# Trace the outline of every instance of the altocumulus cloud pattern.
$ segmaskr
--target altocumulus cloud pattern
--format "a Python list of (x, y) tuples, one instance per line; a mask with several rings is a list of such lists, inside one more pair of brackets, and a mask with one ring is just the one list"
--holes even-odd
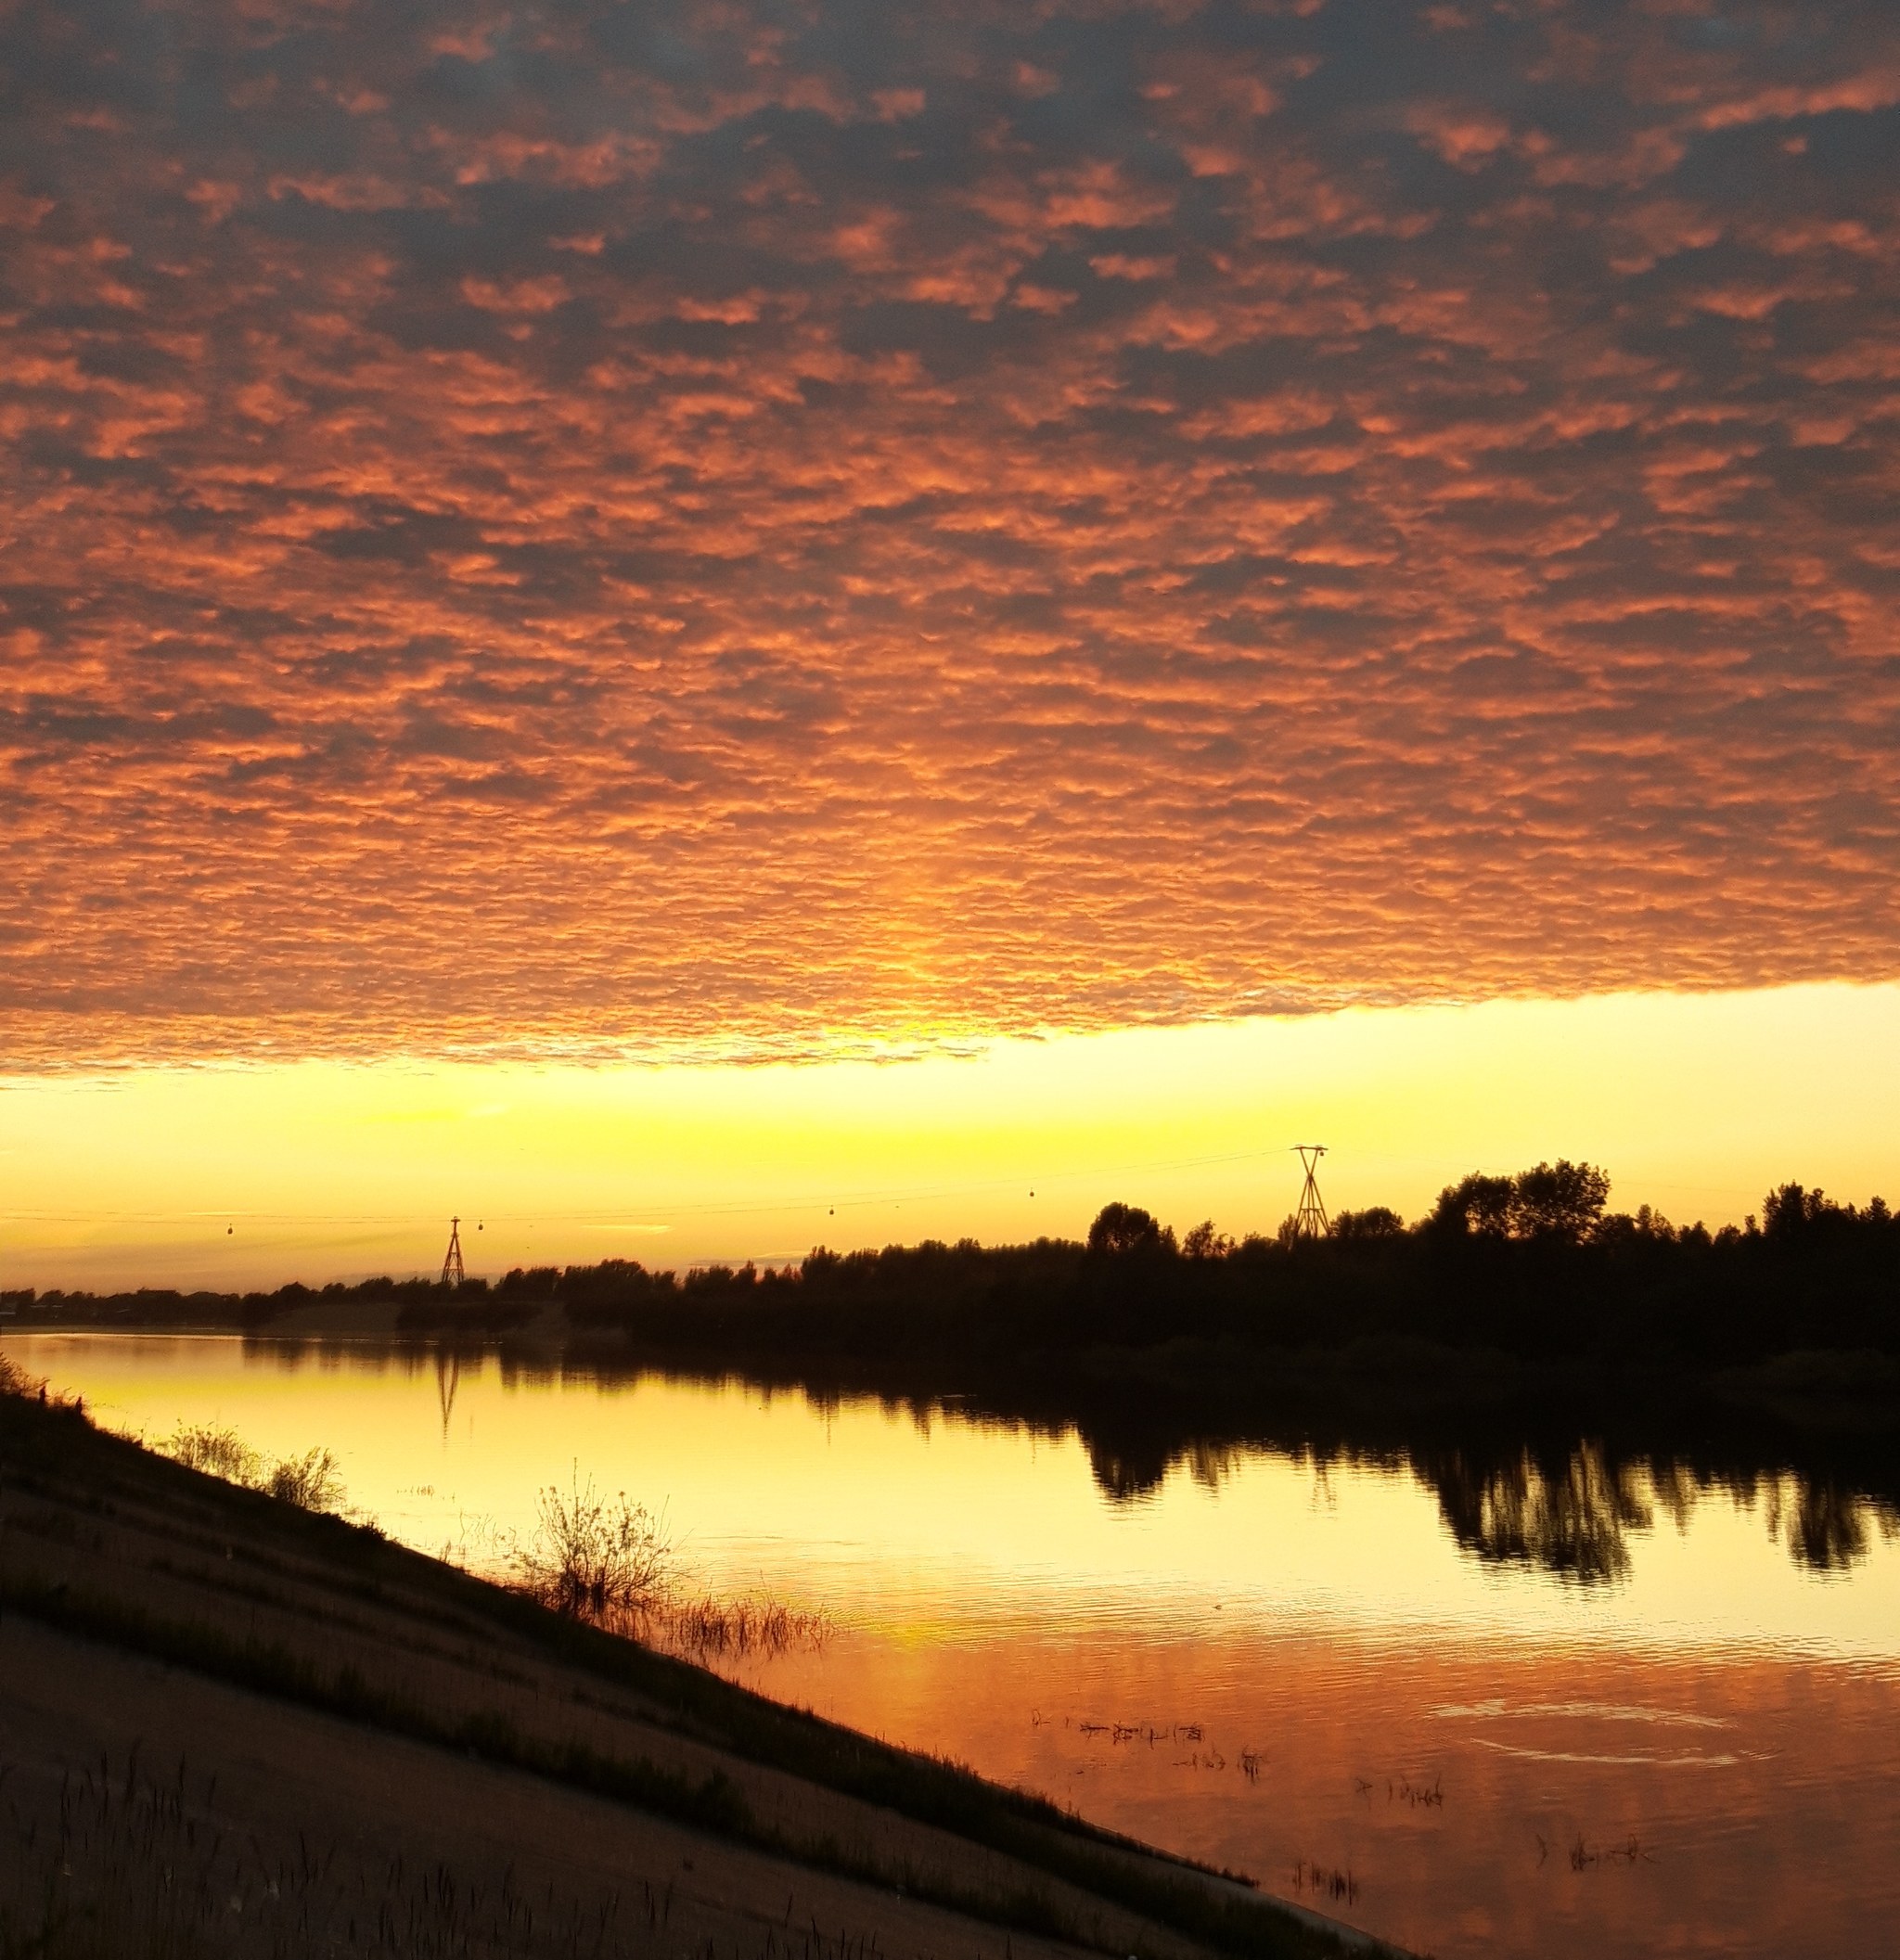
[(335, 0), (16, 0), (0, 10), (0, 575), (6, 648), (0, 681), (0, 1057), (14, 1067), (249, 1051), (813, 1052), (856, 1042), (1504, 993), (1893, 975), (1900, 944), (1896, 416), (1900, 411), (1900, 14), (1888, 0), (1729, 7), (1665, 0), (1112, 4)]

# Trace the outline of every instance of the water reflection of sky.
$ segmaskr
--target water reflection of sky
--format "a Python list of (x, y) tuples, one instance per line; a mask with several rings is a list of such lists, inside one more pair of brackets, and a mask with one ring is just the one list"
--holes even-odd
[(1640, 1480), (1631, 1494), (1650, 1522), (1621, 1532), (1627, 1566), (1612, 1583), (1584, 1585), (1524, 1563), (1484, 1561), (1458, 1547), (1437, 1493), (1406, 1468), (1241, 1451), (1172, 1467), (1156, 1491), (1131, 1504), (1105, 1498), (1080, 1440), (888, 1408), (867, 1399), (826, 1409), (798, 1394), (646, 1378), (505, 1378), (492, 1356), (465, 1361), (445, 1379), (429, 1357), (371, 1358), (305, 1350), (299, 1361), (230, 1339), (53, 1336), (11, 1340), (25, 1364), (84, 1392), (104, 1420), (157, 1437), (180, 1421), (234, 1423), (258, 1448), (288, 1452), (323, 1442), (338, 1452), (353, 1501), (409, 1541), (432, 1549), (472, 1528), (530, 1529), (536, 1489), (579, 1470), (666, 1511), (710, 1582), (788, 1589), (855, 1621), (973, 1638), (1027, 1613), (1060, 1623), (1190, 1628), (1215, 1611), (1297, 1631), (1349, 1621), (1373, 1634), (1439, 1625), (1578, 1640), (1772, 1648), (1883, 1662), (1900, 1659), (1900, 1543), (1878, 1512), (1863, 1519), (1864, 1551), (1844, 1569), (1820, 1573), (1789, 1556), (1791, 1479), (1740, 1495), (1720, 1487), (1695, 1490), (1680, 1521)]
[[(441, 1375), (426, 1356), (386, 1366), (311, 1352), (294, 1368), (233, 1339), (9, 1339), (7, 1350), (120, 1427), (159, 1438), (179, 1423), (228, 1423), (263, 1452), (337, 1451), (354, 1504), (425, 1550), (531, 1529), (537, 1487), (579, 1473), (665, 1508), (700, 1584), (825, 1608), (839, 1630), (828, 1646), (737, 1667), (764, 1691), (1048, 1794), (1107, 1824), (1296, 1890), (1316, 1866), (1353, 1874), (1353, 1900), (1317, 1902), (1420, 1951), (1519, 1960), (1717, 1952), (1743, 1960), (1873, 1960), (1900, 1902), (1900, 1545), (1868, 1512), (1853, 1562), (1823, 1573), (1790, 1553), (1795, 1491), (1700, 1489), (1677, 1517), (1628, 1473), (1602, 1509), (1653, 1520), (1618, 1530), (1619, 1576), (1589, 1585), (1528, 1563), (1485, 1561), (1457, 1541), (1438, 1490), (1408, 1468), (1240, 1451), (1175, 1467), (1139, 1502), (1109, 1499), (1080, 1441), (729, 1387), (512, 1378), (488, 1359)], [(1459, 1488), (1457, 1503), (1507, 1545), (1536, 1507), (1537, 1491)], [(1594, 1504), (1600, 1467), (1566, 1473)]]

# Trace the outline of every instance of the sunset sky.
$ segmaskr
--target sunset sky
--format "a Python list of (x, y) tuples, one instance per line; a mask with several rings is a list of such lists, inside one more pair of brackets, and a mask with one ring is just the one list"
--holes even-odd
[(1618, 1174), (1612, 1202), (1738, 1219), (1782, 1175), (1900, 1198), (1891, 1124), (1900, 1055), (1900, 12), (1889, 4), (456, 4), (420, 0), (0, 6), (0, 1283), (314, 1277), (437, 1261), (447, 1212), (490, 1208), (483, 1256), (790, 1257), (812, 1243), (1078, 1230), (1108, 1197), (1267, 1231), (1292, 1207), (1286, 1147), (1317, 1128), (1345, 1196), (1419, 1211), (1461, 1170), (1590, 1152)]

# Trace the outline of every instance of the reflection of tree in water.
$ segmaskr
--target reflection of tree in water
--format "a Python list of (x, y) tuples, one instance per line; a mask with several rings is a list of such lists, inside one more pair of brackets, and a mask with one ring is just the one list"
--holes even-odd
[[(1630, 1565), (1625, 1531), (1649, 1529), (1653, 1520), (1650, 1479), (1636, 1466), (1612, 1467), (1598, 1444), (1584, 1444), (1552, 1470), (1547, 1472), (1528, 1449), (1500, 1463), (1481, 1466), (1460, 1452), (1413, 1461), (1413, 1469), (1436, 1490), (1444, 1517), (1461, 1545), (1488, 1562), (1530, 1564), (1587, 1584), (1620, 1579)], [(1090, 1465), (1098, 1486), (1113, 1500), (1126, 1504), (1153, 1494), (1175, 1463), (1183, 1463), (1201, 1486), (1215, 1491), (1249, 1452), (1202, 1440), (1173, 1450), (1090, 1441)], [(1681, 1519), (1691, 1501), (1678, 1481), (1670, 1485), (1665, 1504)], [(1325, 1484), (1328, 1457), (1316, 1454), (1311, 1460), (1321, 1489)]]
[[(1178, 1452), (1163, 1443), (1146, 1448), (1138, 1444), (1116, 1446), (1091, 1437), (1086, 1440), (1093, 1480), (1107, 1496), (1121, 1504), (1146, 1499), (1157, 1492)], [(1219, 1472), (1208, 1487), (1217, 1487)]]
[(1703, 1493), (1705, 1485), (1688, 1466), (1678, 1461), (1661, 1462), (1646, 1457), (1643, 1462), (1653, 1501), (1669, 1514), (1679, 1533), (1687, 1531), (1698, 1502)]
[(1626, 1531), (1648, 1530), (1654, 1521), (1648, 1480), (1634, 1465), (1611, 1466), (1599, 1444), (1583, 1443), (1566, 1461), (1548, 1472), (1527, 1449), (1512, 1460), (1482, 1469), (1459, 1453), (1417, 1467), (1437, 1492), (1442, 1510), (1459, 1544), (1487, 1562), (1530, 1564), (1588, 1585), (1622, 1579), (1630, 1566)]
[[(1488, 1562), (1530, 1564), (1586, 1584), (1620, 1579), (1630, 1567), (1625, 1532), (1649, 1528), (1653, 1520), (1652, 1495), (1682, 1523), (1693, 1503), (1693, 1481), (1673, 1469), (1665, 1479), (1647, 1475), (1648, 1466), (1611, 1466), (1600, 1445), (1588, 1442), (1549, 1470), (1526, 1448), (1504, 1459), (1481, 1463), (1460, 1451), (1411, 1456), (1410, 1468), (1435, 1490), (1444, 1514), (1460, 1545)], [(1203, 1488), (1216, 1491), (1252, 1452), (1244, 1447), (1201, 1440), (1171, 1448), (1160, 1441), (1145, 1446), (1124, 1438), (1112, 1444), (1092, 1438), (1088, 1444), (1093, 1477), (1105, 1494), (1122, 1504), (1153, 1495), (1174, 1466), (1182, 1463)], [(1319, 1491), (1325, 1490), (1329, 1453), (1309, 1454)]]
[[(1458, 1545), (1487, 1563), (1528, 1565), (1585, 1586), (1616, 1582), (1630, 1571), (1629, 1533), (1651, 1530), (1659, 1517), (1686, 1531), (1699, 1504), (1713, 1492), (1764, 1514), (1768, 1532), (1800, 1566), (1816, 1572), (1842, 1572), (1867, 1556), (1875, 1532), (1900, 1537), (1900, 1456), (1886, 1431), (1857, 1451), (1828, 1440), (1727, 1436), (1712, 1444), (1699, 1424), (1646, 1425), (1650, 1433), (1615, 1441), (1571, 1441), (1578, 1433), (1540, 1416), (1530, 1432), (1513, 1417), (1473, 1413), (1431, 1420), (1429, 1442), (1411, 1421), (1317, 1419), (1309, 1408), (1281, 1426), (1208, 1423), (1176, 1407), (1123, 1398), (963, 1393), (952, 1400), (893, 1390), (878, 1395), (887, 1411), (908, 1407), (914, 1417), (1027, 1428), (1047, 1437), (1080, 1436), (1098, 1488), (1114, 1503), (1137, 1503), (1157, 1493), (1172, 1472), (1185, 1469), (1200, 1487), (1213, 1492), (1261, 1457), (1302, 1463), (1316, 1476), (1316, 1501), (1329, 1503), (1327, 1471), (1335, 1467), (1416, 1478), (1432, 1491)], [(454, 1409), (460, 1366), (453, 1342), (392, 1353), (387, 1345), (247, 1339), (247, 1352), (272, 1352), (283, 1367), (334, 1352), (380, 1365), (433, 1366), (443, 1425)], [(598, 1380), (638, 1380), (641, 1367), (571, 1362), (503, 1345), (496, 1353), (506, 1388), (584, 1376)], [(787, 1371), (783, 1376), (742, 1377), (765, 1389), (797, 1386), (815, 1414), (831, 1416), (866, 1390)]]
[[(1900, 1516), (1846, 1480), (1828, 1474), (1731, 1474), (1643, 1454), (1621, 1454), (1587, 1440), (1564, 1452), (1516, 1444), (1487, 1451), (1415, 1447), (1408, 1451), (1294, 1448), (1290, 1454), (1310, 1463), (1323, 1485), (1328, 1464), (1339, 1461), (1410, 1472), (1431, 1489), (1458, 1545), (1485, 1563), (1525, 1565), (1585, 1586), (1613, 1583), (1627, 1577), (1631, 1565), (1630, 1533), (1652, 1530), (1659, 1516), (1685, 1531), (1701, 1498), (1716, 1489), (1751, 1506), (1764, 1502), (1768, 1530), (1800, 1565), (1818, 1572), (1842, 1572), (1866, 1556), (1876, 1523), (1885, 1535), (1900, 1534)], [(1290, 1454), (1270, 1444), (1121, 1432), (1112, 1439), (1086, 1436), (1092, 1471), (1101, 1492), (1117, 1503), (1136, 1503), (1156, 1493), (1172, 1470), (1184, 1467), (1200, 1487), (1216, 1492), (1251, 1456)]]
[(1434, 1490), (1459, 1545), (1490, 1562), (1529, 1564), (1588, 1585), (1624, 1578), (1630, 1564), (1627, 1532), (1650, 1530), (1659, 1508), (1685, 1531), (1699, 1501), (1710, 1489), (1722, 1489), (1751, 1506), (1765, 1491), (1767, 1529), (1798, 1563), (1815, 1571), (1842, 1572), (1865, 1556), (1874, 1523), (1889, 1537), (1900, 1531), (1900, 1518), (1857, 1488), (1835, 1478), (1782, 1474), (1754, 1481), (1700, 1476), (1687, 1465), (1641, 1457), (1614, 1462), (1599, 1444), (1585, 1442), (1553, 1470), (1526, 1450), (1508, 1462), (1476, 1466), (1460, 1453), (1414, 1460), (1414, 1468)]
[[(1777, 1480), (1768, 1483), (1766, 1515), (1769, 1535), (1785, 1539), (1790, 1553), (1800, 1563), (1818, 1571), (1842, 1571), (1867, 1555), (1870, 1507), (1861, 1494), (1832, 1480)], [(1881, 1520), (1887, 1536), (1894, 1531), (1891, 1518), (1884, 1515)]]
[(1235, 1471), (1247, 1453), (1231, 1444), (1197, 1441), (1189, 1445), (1186, 1461), (1195, 1481), (1209, 1492), (1217, 1492), (1221, 1486)]

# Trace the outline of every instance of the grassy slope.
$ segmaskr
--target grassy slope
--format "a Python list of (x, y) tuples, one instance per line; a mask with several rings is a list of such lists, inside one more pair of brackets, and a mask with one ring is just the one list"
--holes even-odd
[(1206, 1954), (1300, 1956), (1340, 1951), (1333, 1938), (1271, 1901), (1082, 1825), (1047, 1805), (751, 1695), (700, 1670), (593, 1632), (339, 1520), (312, 1517), (160, 1460), (63, 1412), (0, 1395), (0, 1733), (6, 1737), (0, 1851), (0, 1953), (178, 1953), (351, 1951), (757, 1954), (893, 1960), (900, 1953), (1016, 1956), (1078, 1948), (1173, 1960)]

